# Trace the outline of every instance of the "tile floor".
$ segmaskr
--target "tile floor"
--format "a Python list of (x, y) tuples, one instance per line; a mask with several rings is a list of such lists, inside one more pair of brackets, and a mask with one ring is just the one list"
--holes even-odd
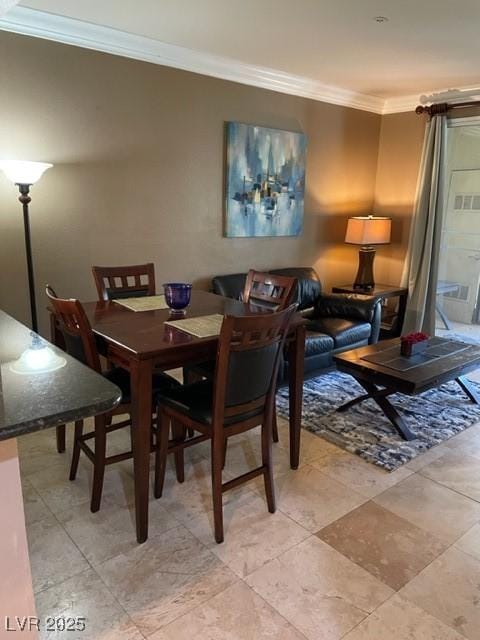
[[(132, 470), (130, 460), (107, 470), (102, 508), (96, 515), (89, 512), (91, 465), (83, 457), (77, 482), (68, 482), (69, 454), (57, 455), (52, 430), (19, 439), (27, 525), (38, 614), (42, 616), (87, 616), (86, 631), (43, 634), (42, 638), (66, 638), (84, 640), (238, 640), (441, 640), (480, 639), (480, 423), (390, 475), (303, 430), (300, 470), (290, 471), (288, 463), (288, 426), (280, 420), (281, 442), (274, 447), (278, 511), (273, 515), (267, 512), (260, 479), (225, 495), (225, 542), (220, 546), (213, 541), (208, 454), (208, 445), (201, 444), (187, 455), (185, 484), (178, 484), (170, 467), (162, 499), (151, 501), (150, 538), (143, 546), (135, 543)], [(258, 432), (231, 439), (225, 475), (238, 474), (258, 460)], [(110, 444), (114, 451), (125, 445), (127, 434), (116, 432)]]

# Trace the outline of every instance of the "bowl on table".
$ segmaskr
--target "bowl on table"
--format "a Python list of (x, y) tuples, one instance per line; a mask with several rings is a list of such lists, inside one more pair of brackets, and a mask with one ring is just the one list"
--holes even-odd
[(166, 303), (173, 313), (178, 312), (183, 312), (190, 302), (192, 285), (187, 283), (164, 283), (163, 285)]

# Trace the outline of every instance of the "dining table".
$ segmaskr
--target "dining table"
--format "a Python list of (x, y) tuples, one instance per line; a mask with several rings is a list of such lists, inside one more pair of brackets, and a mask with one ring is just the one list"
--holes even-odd
[[(152, 375), (155, 370), (169, 370), (215, 359), (219, 335), (200, 338), (186, 332), (169, 323), (175, 319), (170, 310), (166, 308), (142, 311), (133, 311), (122, 304), (122, 299), (82, 303), (94, 333), (99, 352), (112, 365), (121, 367), (130, 372), (135, 499), (136, 536), (139, 543), (146, 542), (148, 535), (149, 480), (152, 413)], [(293, 320), (287, 337), (286, 352), (289, 374), (289, 425), (290, 467), (297, 470), (299, 464), (305, 340), (305, 320), (297, 313)], [(247, 315), (266, 313), (270, 310), (201, 290), (193, 289), (191, 300), (182, 318), (192, 318), (216, 314), (227, 315)], [(59, 348), (64, 348), (63, 336), (51, 312), (51, 339)], [(59, 451), (65, 450), (65, 431), (63, 426), (57, 433)]]

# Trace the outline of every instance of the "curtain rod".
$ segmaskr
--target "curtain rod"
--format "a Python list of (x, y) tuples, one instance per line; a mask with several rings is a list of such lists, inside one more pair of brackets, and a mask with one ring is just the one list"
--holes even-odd
[(476, 100), (474, 101), (470, 101), (455, 103), (439, 103), (433, 104), (429, 106), (418, 105), (415, 110), (415, 113), (419, 115), (426, 113), (431, 117), (437, 115), (444, 114), (451, 110), (459, 108), (465, 108), (473, 106), (480, 106), (480, 100)]

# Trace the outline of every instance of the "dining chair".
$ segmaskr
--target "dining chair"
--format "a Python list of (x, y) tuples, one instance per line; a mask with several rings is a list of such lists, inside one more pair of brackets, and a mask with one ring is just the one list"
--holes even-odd
[(247, 275), (243, 295), (243, 301), (250, 304), (271, 309), (275, 311), (279, 311), (288, 307), (292, 302), (297, 284), (297, 279), (285, 276), (275, 275), (250, 269)]
[[(162, 495), (168, 452), (174, 452), (178, 463), (178, 452), (182, 454), (185, 448), (206, 440), (211, 439), (212, 488), (214, 512), (215, 541), (220, 544), (224, 538), (222, 493), (263, 474), (268, 507), (272, 514), (275, 510), (272, 457), (272, 425), (278, 369), (288, 327), (297, 305), (292, 305), (283, 311), (251, 316), (225, 316), (219, 338), (214, 379), (200, 381), (158, 394), (158, 430), (155, 472), (155, 498)], [(251, 430), (261, 424), (261, 439), (262, 465), (225, 483), (222, 478), (225, 442), (228, 437)], [(183, 430), (183, 434), (169, 442), (170, 422)], [(199, 436), (185, 441), (185, 430), (190, 427), (199, 432)]]
[(156, 291), (155, 286), (155, 272), (153, 263), (146, 263), (148, 264), (107, 267), (101, 266), (93, 266), (92, 270), (98, 294), (100, 300), (111, 300), (132, 297), (154, 296)]
[[(102, 370), (93, 332), (82, 305), (78, 299), (62, 299), (58, 297), (52, 287), (47, 285), (46, 292), (59, 329), (63, 336), (66, 352), (108, 379), (120, 388), (122, 395), (121, 403), (112, 411), (94, 417), (94, 430), (84, 434), (84, 421), (80, 420), (75, 422), (73, 451), (69, 478), (72, 482), (76, 477), (80, 455), (82, 451), (93, 464), (94, 469), (91, 502), (91, 512), (99, 511), (101, 500), (105, 469), (107, 465), (113, 464), (133, 457), (132, 450), (114, 455), (106, 456), (107, 434), (132, 425), (131, 417), (111, 425), (112, 416), (131, 413), (130, 396), (130, 377), (127, 371), (118, 367), (114, 367), (104, 372)], [(155, 395), (180, 384), (171, 377), (156, 372), (153, 377), (153, 387)], [(87, 441), (94, 439), (94, 451), (89, 447)], [(155, 448), (152, 434), (152, 451)], [(156, 408), (152, 403), (152, 412)]]
[[(280, 311), (288, 307), (293, 300), (297, 285), (297, 278), (271, 274), (250, 269), (246, 278), (242, 300), (254, 307), (260, 307), (270, 309), (274, 311)], [(187, 384), (197, 379), (205, 378), (212, 379), (215, 368), (215, 361), (211, 361), (184, 368), (184, 380)], [(275, 444), (279, 441), (276, 411), (274, 407), (272, 435)]]
[[(93, 266), (92, 271), (99, 299), (103, 301), (133, 297), (139, 297), (155, 295), (155, 275), (153, 262), (140, 265), (117, 266), (111, 267)], [(59, 425), (56, 429), (57, 447), (57, 451), (62, 454), (65, 450), (65, 425)]]
[[(98, 294), (100, 300), (106, 300), (124, 299), (130, 297), (138, 297), (153, 296), (156, 292), (154, 263), (147, 263), (145, 264), (137, 265), (106, 267), (98, 266), (92, 266), (92, 270)], [(189, 431), (189, 436), (193, 436), (193, 433)], [(107, 362), (109, 368), (111, 364)]]

